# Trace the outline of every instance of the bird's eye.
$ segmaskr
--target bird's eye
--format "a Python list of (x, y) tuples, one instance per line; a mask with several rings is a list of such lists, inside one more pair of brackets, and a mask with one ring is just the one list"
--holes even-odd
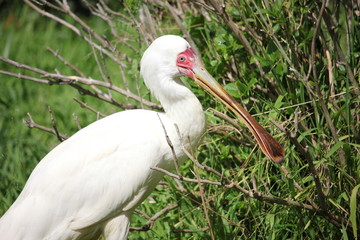
[(183, 56), (180, 56), (178, 60), (181, 62), (183, 62), (187, 59)]

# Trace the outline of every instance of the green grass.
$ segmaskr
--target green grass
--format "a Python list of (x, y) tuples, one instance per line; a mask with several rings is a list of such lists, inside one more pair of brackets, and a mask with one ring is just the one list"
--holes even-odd
[[(243, 14), (261, 40), (247, 32), (243, 32), (255, 54), (251, 57), (244, 45), (218, 15), (210, 13), (211, 22), (201, 15), (186, 14), (184, 23), (200, 50), (208, 70), (237, 99), (243, 103), (252, 114), (257, 114), (256, 119), (278, 139), (286, 150), (286, 161), (281, 166), (270, 162), (253, 143), (252, 136), (246, 130), (239, 133), (214, 131), (220, 126), (229, 124), (215, 115), (210, 107), (234, 117), (229, 111), (189, 80), (184, 79), (202, 102), (210, 126), (204, 142), (194, 154), (200, 163), (211, 167), (246, 189), (251, 190), (255, 182), (259, 192), (286, 200), (291, 200), (310, 205), (309, 198), (319, 205), (321, 201), (307, 157), (313, 164), (326, 196), (325, 204), (331, 214), (342, 216), (345, 220), (339, 227), (332, 224), (317, 212), (268, 202), (246, 196), (236, 189), (210, 185), (203, 185), (212, 227), (216, 239), (351, 239), (359, 232), (359, 196), (358, 185), (360, 181), (359, 96), (353, 93), (355, 87), (340, 56), (340, 50), (334, 47), (338, 43), (355, 78), (359, 83), (359, 37), (354, 28), (360, 23), (357, 15), (351, 15), (350, 26), (346, 20), (344, 1), (337, 5), (331, 1), (327, 12), (336, 13), (339, 24), (335, 29), (335, 39), (324, 23), (320, 26), (319, 37), (315, 38), (315, 57), (316, 77), (309, 70), (312, 56), (311, 47), (315, 25), (313, 16), (317, 16), (321, 6), (311, 1), (274, 1), (267, 7), (256, 1), (274, 34), (272, 36), (253, 3), (239, 1), (239, 7), (230, 2), (225, 9), (237, 26), (245, 26)], [(96, 120), (96, 115), (78, 105), (72, 98), (78, 98), (107, 115), (120, 109), (88, 96), (84, 96), (68, 86), (50, 86), (0, 75), (0, 216), (17, 197), (36, 163), (59, 142), (56, 137), (35, 129), (28, 129), (22, 122), (28, 111), (37, 123), (51, 127), (51, 120), (47, 106), (52, 108), (59, 131), (71, 136), (77, 129), (73, 114), (79, 117), (80, 124), (84, 126)], [(0, 44), (0, 55), (51, 72), (57, 69), (63, 74), (76, 75), (45, 49), (50, 47), (56, 50), (68, 61), (75, 64), (87, 76), (97, 79), (101, 78), (91, 47), (70, 31), (25, 6), (10, 8), (6, 16), (2, 16)], [(177, 203), (178, 207), (159, 218), (148, 232), (132, 231), (128, 239), (209, 239), (209, 230), (202, 230), (207, 224), (201, 202), (198, 184), (183, 182), (185, 191), (180, 191), (171, 177), (165, 177), (166, 185), (157, 187), (156, 191), (140, 206), (140, 210), (151, 216), (170, 203)], [(119, 52), (125, 52), (134, 60), (128, 63), (125, 73), (128, 78), (138, 77), (139, 59), (147, 44), (134, 41), (138, 53), (119, 45)], [(159, 21), (162, 33), (181, 34), (171, 17), (164, 17)], [(83, 17), (85, 21), (95, 29), (111, 38), (108, 26), (94, 17)], [(113, 81), (118, 85), (123, 86), (118, 67), (106, 58), (106, 65)], [(137, 40), (139, 35), (135, 27), (117, 22), (117, 27)], [(185, 177), (194, 178), (194, 164), (189, 160), (180, 169)], [(135, 212), (131, 226), (142, 226), (147, 220)], [(316, 80), (323, 96), (329, 119), (318, 97), (309, 90), (316, 92)], [(220, 181), (219, 177), (207, 171), (197, 169), (204, 179)], [(0, 69), (16, 73), (25, 71), (0, 62)], [(272, 119), (294, 134), (293, 138), (274, 126)], [(333, 82), (329, 80), (328, 61), (325, 50), (330, 52)], [(144, 98), (152, 99), (142, 83), (139, 90)], [(340, 140), (336, 141), (330, 127), (329, 118)], [(304, 83), (291, 68), (297, 69), (299, 75), (308, 77)], [(291, 176), (287, 178), (280, 166), (288, 170)], [(255, 61), (260, 63), (264, 73), (260, 73)], [(180, 229), (189, 229), (191, 233), (175, 232)], [(125, 101), (123, 97), (114, 94), (117, 101)], [(134, 2), (132, 9), (136, 13), (138, 2)], [(158, 13), (158, 9), (150, 5), (150, 11)], [(130, 88), (136, 92), (134, 83), (130, 81)], [(301, 146), (308, 151), (308, 155), (301, 152)], [(343, 155), (345, 163), (338, 163)], [(350, 32), (346, 41), (347, 26)], [(302, 190), (297, 189), (296, 182), (300, 185)], [(276, 41), (280, 42), (284, 54)], [(157, 19), (162, 15), (153, 15)]]

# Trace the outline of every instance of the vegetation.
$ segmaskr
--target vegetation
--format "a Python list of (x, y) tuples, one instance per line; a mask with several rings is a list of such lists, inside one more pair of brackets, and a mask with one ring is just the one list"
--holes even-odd
[[(228, 92), (242, 103), (283, 146), (286, 152), (286, 160), (280, 165), (272, 163), (260, 151), (252, 137), (228, 110), (188, 79), (183, 81), (191, 88), (202, 102), (209, 125), (203, 144), (191, 154), (180, 170), (184, 180), (179, 182), (177, 174), (166, 176), (156, 190), (138, 209), (133, 218), (129, 239), (359, 239), (360, 229), (360, 124), (359, 103), (360, 37), (358, 32), (360, 9), (355, 1), (335, 0), (311, 1), (260, 0), (226, 2), (214, 0), (187, 2), (150, 0), (145, 5), (140, 1), (126, 1), (107, 6), (102, 0), (97, 4), (84, 1), (80, 12), (77, 5), (66, 6), (66, 1), (45, 2), (25, 0), (26, 4), (9, 7), (7, 14), (2, 16), (0, 47), (0, 127), (0, 215), (5, 212), (19, 194), (33, 168), (59, 141), (99, 118), (124, 109), (141, 108), (160, 110), (158, 104), (145, 87), (139, 74), (139, 62), (142, 53), (153, 39), (163, 34), (183, 35), (197, 46), (210, 73), (223, 84)], [(32, 128), (49, 128), (54, 134), (25, 127), (22, 118)]]

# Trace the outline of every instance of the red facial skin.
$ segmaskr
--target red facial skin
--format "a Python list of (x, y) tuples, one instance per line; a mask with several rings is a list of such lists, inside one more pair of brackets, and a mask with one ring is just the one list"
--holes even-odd
[(194, 51), (190, 48), (187, 48), (184, 52), (180, 53), (177, 58), (176, 64), (180, 73), (181, 73), (188, 76), (193, 79), (195, 78), (195, 75), (192, 69), (195, 67), (196, 63), (196, 55)]

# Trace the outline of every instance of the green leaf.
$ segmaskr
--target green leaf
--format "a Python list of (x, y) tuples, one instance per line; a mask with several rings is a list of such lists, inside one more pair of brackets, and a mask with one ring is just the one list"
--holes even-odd
[(224, 89), (231, 95), (236, 98), (239, 98), (240, 96), (239, 91), (235, 83), (233, 82), (231, 83), (230, 83), (224, 86)]
[(340, 147), (344, 145), (344, 144), (345, 143), (340, 141), (336, 143), (330, 150), (326, 155), (325, 157), (328, 158), (334, 154)]
[(346, 228), (343, 227), (341, 230), (343, 238), (341, 239), (345, 240), (348, 240), (349, 239), (347, 233)]
[(357, 211), (356, 210), (357, 206), (356, 201), (357, 203), (357, 193), (360, 186), (360, 184), (356, 185), (352, 191), (352, 193), (350, 199), (350, 220), (352, 225), (353, 231), (353, 232), (355, 239), (359, 239), (357, 237), (357, 230), (356, 215)]
[(311, 223), (311, 219), (310, 219), (305, 226), (304, 229), (305, 230), (309, 227)]
[(283, 95), (279, 95), (279, 96), (276, 101), (274, 105), (275, 110), (276, 109), (279, 109), (283, 104), (282, 99), (283, 101), (284, 96)]
[(266, 217), (267, 222), (269, 223), (271, 228), (273, 228), (275, 220), (275, 215), (273, 214), (268, 214)]
[(312, 134), (313, 131), (315, 131), (315, 129), (309, 129), (305, 131), (301, 133), (301, 134), (298, 138), (297, 140), (300, 142), (307, 136)]
[(330, 198), (328, 199), (330, 203), (331, 203), (337, 208), (343, 211), (344, 212), (346, 212), (346, 210), (339, 204), (332, 199)]

